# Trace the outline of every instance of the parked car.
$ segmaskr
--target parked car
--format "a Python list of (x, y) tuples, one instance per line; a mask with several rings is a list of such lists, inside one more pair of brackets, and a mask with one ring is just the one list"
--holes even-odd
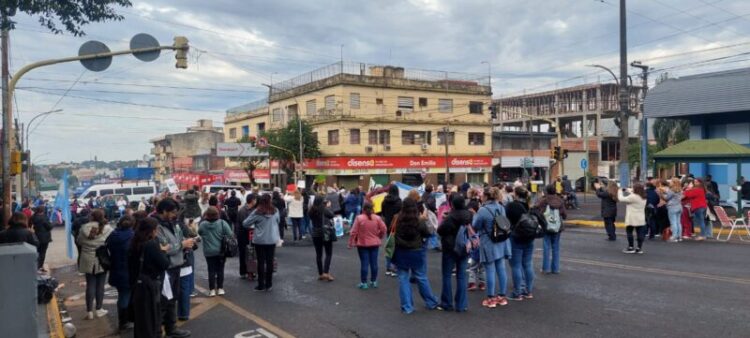
[[(604, 187), (608, 184), (609, 180), (609, 178), (602, 176), (596, 176), (589, 180), (590, 189), (594, 190), (594, 183), (597, 182), (601, 183)], [(575, 187), (576, 191), (581, 192), (583, 191), (584, 183), (585, 179), (586, 178), (582, 177), (575, 181)]]

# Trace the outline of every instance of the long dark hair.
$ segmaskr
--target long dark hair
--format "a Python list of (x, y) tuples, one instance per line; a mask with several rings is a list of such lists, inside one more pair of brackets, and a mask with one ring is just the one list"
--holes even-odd
[(398, 215), (398, 222), (399, 226), (403, 224), (404, 225), (412, 225), (416, 227), (419, 222), (419, 212), (417, 203), (414, 199), (406, 198), (403, 203), (402, 209)]
[(144, 217), (146, 218), (138, 219), (136, 226), (136, 230), (134, 236), (131, 241), (131, 253), (140, 252), (145, 244), (147, 242), (154, 239), (156, 235), (154, 230), (158, 227), (159, 223), (155, 218), (149, 217)]
[(272, 198), (270, 194), (266, 194), (259, 197), (257, 206), (254, 212), (259, 215), (271, 215), (275, 213), (275, 208), (271, 202)]
[(372, 220), (372, 216), (374, 209), (373, 204), (370, 202), (365, 202), (363, 206), (363, 214), (367, 215), (368, 219), (368, 220)]
[(313, 204), (309, 212), (310, 217), (316, 219), (320, 217), (324, 214), (325, 208), (325, 198), (321, 196), (314, 196), (314, 199)]

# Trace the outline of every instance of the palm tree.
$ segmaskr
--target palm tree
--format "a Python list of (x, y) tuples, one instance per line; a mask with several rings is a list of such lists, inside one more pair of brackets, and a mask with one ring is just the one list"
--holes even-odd
[(654, 138), (656, 139), (657, 147), (660, 150), (664, 149), (672, 145), (677, 144), (688, 139), (689, 137), (690, 124), (688, 120), (673, 119), (667, 118), (659, 118), (654, 121), (653, 128)]

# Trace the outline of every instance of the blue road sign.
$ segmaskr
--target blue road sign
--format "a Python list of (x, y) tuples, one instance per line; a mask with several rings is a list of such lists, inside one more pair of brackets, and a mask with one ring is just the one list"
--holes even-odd
[(586, 159), (582, 159), (580, 162), (580, 168), (585, 170), (586, 168), (587, 170), (588, 164), (588, 160)]

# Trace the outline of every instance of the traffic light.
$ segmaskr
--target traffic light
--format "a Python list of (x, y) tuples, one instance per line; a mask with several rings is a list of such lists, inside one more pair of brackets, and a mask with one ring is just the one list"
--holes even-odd
[(175, 67), (181, 69), (188, 69), (187, 58), (187, 53), (189, 49), (188, 40), (186, 37), (180, 36), (176, 36), (174, 40), (173, 46), (175, 50), (175, 56), (176, 62)]
[(19, 175), (22, 171), (21, 152), (13, 150), (12, 152), (11, 150), (11, 155), (10, 172), (11, 176)]
[(493, 119), (493, 120), (497, 119), (497, 106), (496, 106), (493, 104), (492, 104), (489, 106), (491, 119)]
[(561, 148), (560, 146), (555, 146), (552, 152), (552, 158), (556, 160), (560, 160)]
[(30, 160), (30, 152), (26, 151), (27, 152), (22, 152), (21, 154), (22, 172), (28, 172)]
[(563, 151), (562, 157), (563, 159), (567, 159), (568, 157), (568, 151), (569, 150), (565, 149)]

